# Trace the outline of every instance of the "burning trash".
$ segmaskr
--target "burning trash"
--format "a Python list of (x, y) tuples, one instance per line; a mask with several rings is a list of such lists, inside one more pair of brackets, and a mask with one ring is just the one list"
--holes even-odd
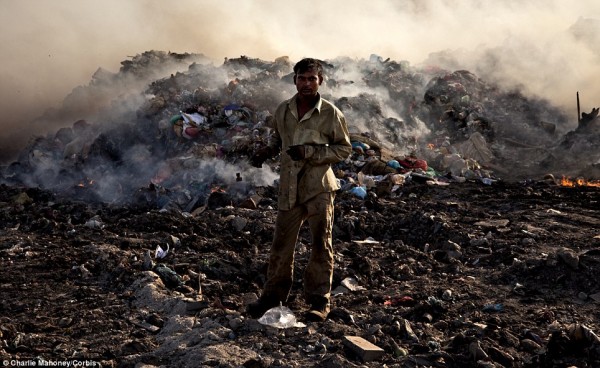
[[(222, 65), (192, 63), (187, 71), (152, 81), (144, 92), (148, 99), (136, 108), (137, 122), (105, 124), (79, 119), (72, 127), (59, 130), (55, 136), (39, 139), (26, 150), (27, 160), (18, 161), (19, 170), (4, 169), (3, 180), (13, 183), (23, 183), (61, 191), (72, 177), (83, 177), (87, 179), (71, 184), (91, 189), (99, 200), (125, 201), (149, 183), (180, 192), (179, 197), (190, 197), (189, 202), (177, 201), (181, 211), (191, 207), (192, 198), (206, 197), (209, 192), (198, 190), (213, 185), (215, 180), (230, 186), (235, 173), (242, 173), (250, 187), (272, 185), (276, 174), (265, 176), (251, 169), (247, 159), (267, 141), (275, 102), (284, 97), (291, 68), (290, 60), (279, 59), (272, 62), (242, 57), (228, 60)], [(422, 69), (389, 61), (382, 63), (377, 57), (364, 60), (335, 59), (327, 62), (326, 93), (348, 117), (353, 149), (352, 156), (336, 168), (341, 181), (353, 184), (349, 189), (357, 193), (356, 176), (360, 171), (375, 183), (386, 182), (387, 176), (399, 174), (420, 181), (423, 173), (437, 182), (506, 179), (540, 175), (532, 171), (530, 162), (518, 163), (523, 151), (534, 149), (530, 136), (535, 136), (544, 145), (556, 144), (555, 152), (545, 151), (554, 157), (575, 138), (576, 132), (568, 133), (562, 143), (556, 140), (556, 133), (549, 135), (535, 121), (531, 121), (527, 135), (515, 136), (510, 128), (511, 121), (505, 120), (506, 113), (518, 114), (521, 107), (511, 96), (491, 87), (469, 72), (445, 72), (435, 69)], [(135, 60), (124, 63), (118, 75), (99, 74), (96, 78), (114, 78), (136, 71), (142, 80), (146, 75)], [(361, 70), (363, 80), (353, 80), (352, 88), (340, 81), (349, 80), (346, 70)], [(565, 119), (560, 112), (541, 101), (529, 101), (553, 113), (557, 121)], [(552, 169), (551, 161), (541, 156), (527, 155), (530, 160), (537, 159), (547, 172)], [(506, 100), (502, 110), (483, 104), (482, 99)], [(139, 57), (155, 57), (156, 62), (167, 62), (170, 55), (146, 53)], [(382, 85), (390, 96), (399, 94), (399, 104), (378, 92)], [(114, 112), (107, 119), (117, 121), (124, 116)], [(592, 114), (583, 114), (586, 122), (597, 118)], [(212, 159), (216, 167), (208, 168)], [(366, 190), (374, 190), (373, 182)], [(88, 87), (92, 93), (94, 85)]]
[[(0, 354), (14, 359), (31, 356), (92, 360), (106, 365), (315, 366), (517, 366), (590, 366), (600, 364), (597, 314), (599, 258), (598, 215), (598, 114), (595, 108), (571, 131), (566, 114), (546, 101), (496, 87), (470, 72), (443, 70), (434, 66), (419, 67), (373, 55), (367, 59), (340, 58), (324, 61), (327, 73), (321, 91), (347, 116), (352, 150), (347, 158), (331, 167), (339, 184), (332, 227), (335, 268), (332, 279), (331, 310), (324, 323), (304, 322), (296, 312), (306, 308), (298, 282), (291, 285), (295, 295), (260, 321), (244, 314), (246, 302), (255, 299), (266, 278), (268, 248), (276, 221), (279, 156), (265, 161), (262, 168), (252, 167), (251, 156), (269, 143), (275, 106), (292, 88), (292, 63), (286, 56), (269, 62), (244, 56), (213, 65), (197, 55), (148, 52), (125, 61), (118, 73), (95, 73), (93, 84), (74, 90), (64, 103), (69, 107), (101, 92), (107, 105), (65, 121), (62, 130), (32, 140), (15, 162), (0, 169), (0, 287), (3, 291)], [(293, 274), (300, 278), (311, 253), (309, 232), (302, 228), (299, 232)], [(175, 62), (179, 69), (156, 77), (158, 66)], [(132, 92), (117, 81), (126, 78), (141, 89)], [(119, 93), (106, 93), (112, 85)]]
[(587, 187), (585, 186), (594, 187), (600, 187), (600, 180), (587, 180), (583, 178), (570, 178), (563, 176), (560, 181), (560, 185), (566, 187)]

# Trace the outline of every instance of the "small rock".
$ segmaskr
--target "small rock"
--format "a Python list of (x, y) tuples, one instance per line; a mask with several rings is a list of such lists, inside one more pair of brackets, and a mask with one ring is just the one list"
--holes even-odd
[(571, 268), (576, 270), (577, 268), (578, 270), (579, 261), (579, 257), (576, 252), (568, 248), (564, 248), (559, 249), (557, 253), (559, 258), (564, 262)]
[(486, 238), (474, 238), (469, 241), (470, 245), (474, 247), (481, 247), (489, 244), (489, 240)]
[(351, 291), (355, 291), (364, 290), (366, 289), (362, 286), (361, 287), (356, 279), (352, 277), (348, 277), (341, 281), (341, 285)]
[(449, 251), (453, 251), (460, 252), (461, 250), (461, 249), (460, 245), (452, 241), (448, 240), (444, 242), (442, 245), (442, 250)]
[(258, 207), (258, 203), (260, 202), (261, 198), (260, 196), (256, 195), (255, 195), (248, 198), (239, 204), (240, 209), (241, 208), (252, 209), (257, 209)]
[(433, 326), (437, 329), (441, 331), (444, 331), (448, 329), (448, 323), (445, 321), (439, 321), (433, 324)]
[(519, 346), (520, 342), (518, 338), (514, 335), (508, 331), (504, 329), (500, 330), (501, 341), (503, 340), (505, 345), (502, 346), (509, 346), (515, 348)]
[(536, 243), (535, 239), (531, 238), (527, 237), (529, 238), (523, 238), (521, 241), (522, 244), (525, 245), (534, 245)]
[(524, 334), (524, 337), (535, 342), (539, 345), (541, 345), (544, 343), (542, 338), (537, 334), (530, 330), (526, 330)]
[(546, 265), (550, 267), (554, 267), (557, 266), (558, 262), (558, 255), (553, 253), (552, 254), (548, 254), (546, 258)]
[(496, 220), (492, 219), (490, 220), (480, 221), (475, 223), (475, 226), (480, 226), (486, 228), (499, 228), (508, 226), (508, 225), (511, 221), (507, 219), (498, 219)]
[(453, 299), (452, 291), (450, 290), (445, 290), (442, 295), (442, 299), (446, 301), (449, 301)]
[(590, 328), (584, 325), (578, 324), (574, 324), (569, 329), (569, 336), (573, 341), (580, 342), (584, 341), (590, 343), (600, 345), (600, 337), (593, 332)]
[(159, 331), (160, 329), (159, 327), (151, 324), (145, 321), (138, 321), (131, 319), (130, 322), (135, 325), (148, 331), (152, 333), (155, 333)]
[(192, 313), (196, 312), (203, 309), (207, 308), (209, 304), (207, 301), (191, 301), (186, 303), (186, 311)]
[(372, 326), (368, 329), (368, 334), (370, 335), (374, 335), (378, 334), (381, 330), (382, 326), (378, 324), (376, 324)]
[(236, 318), (232, 318), (229, 322), (229, 325), (232, 330), (236, 330), (240, 328), (243, 324), (243, 320), (241, 318), (237, 317)]
[(400, 357), (408, 355), (408, 350), (404, 348), (399, 346), (392, 338), (390, 341), (390, 343), (394, 351), (394, 355)]
[(90, 219), (85, 223), (85, 226), (91, 229), (103, 229), (105, 226), (100, 217), (101, 216), (96, 215)]
[(72, 322), (72, 318), (66, 317), (63, 318), (62, 317), (58, 323), (59, 327), (65, 327), (69, 326)]
[(512, 367), (514, 363), (514, 357), (513, 357), (509, 354), (503, 351), (492, 346), (488, 348), (488, 353), (491, 359), (499, 363), (504, 366), (508, 367)]
[(493, 362), (481, 360), (479, 361), (477, 361), (477, 367), (480, 368), (495, 368), (497, 367)]
[(418, 337), (414, 332), (409, 321), (403, 318), (402, 322), (398, 322), (400, 323), (400, 327), (402, 331), (408, 339), (416, 342), (420, 341)]
[(154, 262), (153, 262), (150, 250), (147, 250), (145, 254), (144, 255), (144, 260), (142, 265), (142, 269), (143, 271), (147, 271), (152, 270), (152, 269), (154, 266)]
[(167, 238), (167, 243), (172, 247), (178, 247), (181, 245), (181, 241), (178, 237), (171, 235), (170, 234)]
[(243, 230), (246, 226), (248, 222), (245, 218), (237, 216), (231, 220), (231, 223), (232, 227), (238, 231), (239, 231)]
[(530, 353), (535, 353), (541, 349), (540, 345), (534, 341), (529, 339), (525, 339), (521, 340), (521, 347), (526, 351)]
[(478, 341), (474, 341), (476, 342), (472, 342), (469, 346), (469, 352), (474, 361), (487, 360), (488, 356), (486, 352), (482, 349)]
[(24, 192), (22, 192), (18, 194), (13, 196), (11, 199), (13, 202), (13, 203), (22, 205), (31, 203), (34, 201)]

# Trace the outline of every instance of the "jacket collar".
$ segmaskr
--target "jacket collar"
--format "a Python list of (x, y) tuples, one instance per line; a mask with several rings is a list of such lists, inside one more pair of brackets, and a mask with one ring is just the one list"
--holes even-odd
[[(297, 92), (289, 101), (288, 104), (293, 111), (296, 111), (298, 94)], [(317, 96), (318, 98), (316, 103), (314, 107), (319, 113), (322, 107), (322, 100), (321, 96), (319, 92), (317, 92)]]

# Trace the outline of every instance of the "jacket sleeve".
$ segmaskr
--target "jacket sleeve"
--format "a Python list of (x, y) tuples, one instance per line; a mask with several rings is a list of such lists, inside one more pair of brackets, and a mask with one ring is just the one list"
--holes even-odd
[(275, 129), (273, 129), (269, 137), (268, 142), (268, 146), (271, 150), (273, 156), (277, 155), (281, 150), (282, 145), (282, 141), (278, 131), (276, 127)]
[(315, 165), (333, 164), (345, 160), (350, 154), (352, 150), (349, 134), (345, 118), (341, 111), (334, 109), (331, 120), (331, 129), (329, 133), (330, 139), (330, 143), (325, 145), (310, 145), (306, 146), (306, 156), (310, 164)]
[(280, 121), (284, 116), (285, 105), (283, 103), (278, 106), (274, 115), (274, 119), (271, 133), (270, 133), (268, 141), (268, 146), (275, 157), (282, 149), (282, 139), (279, 131)]

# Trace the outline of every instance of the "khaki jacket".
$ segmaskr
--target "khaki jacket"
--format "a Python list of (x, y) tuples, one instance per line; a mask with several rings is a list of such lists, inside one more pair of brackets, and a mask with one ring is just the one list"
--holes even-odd
[[(268, 145), (275, 149), (281, 149), (280, 184), (279, 188), (278, 205), (280, 210), (288, 210), (299, 204), (303, 203), (320, 193), (336, 191), (340, 188), (332, 169), (330, 165), (345, 160), (350, 154), (352, 149), (347, 126), (343, 113), (330, 102), (320, 97), (315, 107), (306, 113), (299, 122), (298, 117), (296, 99), (296, 94), (292, 98), (281, 103), (275, 113), (274, 131)], [(286, 152), (290, 145), (306, 145), (306, 159), (294, 162)]]

